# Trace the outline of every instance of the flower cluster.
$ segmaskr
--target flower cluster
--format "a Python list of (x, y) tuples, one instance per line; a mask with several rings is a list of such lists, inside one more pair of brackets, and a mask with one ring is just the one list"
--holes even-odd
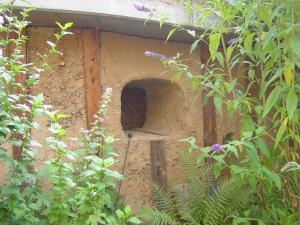
[(149, 8), (143, 5), (140, 5), (134, 4), (134, 6), (137, 11), (150, 13), (151, 12), (153, 11)]
[(160, 61), (165, 60), (167, 59), (167, 57), (159, 53), (149, 51), (145, 51), (145, 56), (154, 58), (155, 59), (162, 60)]
[(219, 144), (212, 144), (214, 145), (210, 146), (210, 153), (214, 154), (223, 152), (223, 146)]

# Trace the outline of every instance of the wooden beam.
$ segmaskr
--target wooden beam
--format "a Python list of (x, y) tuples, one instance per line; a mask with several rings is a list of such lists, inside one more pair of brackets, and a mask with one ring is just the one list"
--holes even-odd
[[(21, 63), (26, 64), (27, 62), (27, 41), (26, 41), (19, 46), (19, 49), (24, 58), (20, 59)], [(20, 160), (22, 155), (22, 148), (14, 145), (13, 148), (13, 158), (16, 160)], [(16, 74), (15, 81), (16, 83), (25, 84), (27, 79), (27, 74), (23, 73), (18, 73), (20, 74)], [(11, 42), (9, 46), (7, 52), (9, 57), (12, 57), (16, 49), (16, 45), (12, 43)], [(15, 88), (11, 91), (16, 94), (20, 94), (22, 93), (22, 89), (20, 88)], [(16, 133), (15, 135), (14, 133), (14, 138), (21, 140), (24, 137), (20, 134)], [(18, 37), (16, 33), (13, 33), (9, 35), (10, 40), (11, 39), (17, 39)], [(25, 28), (22, 33), (22, 35), (27, 35), (26, 32), (26, 28)], [(19, 116), (22, 116), (20, 111), (19, 111), (15, 113)]]
[(151, 151), (150, 156), (152, 164), (152, 182), (157, 184), (166, 189), (167, 189), (167, 180), (166, 167), (165, 148), (165, 141), (161, 140), (154, 140), (150, 142), (151, 146)]
[(94, 115), (98, 110), (102, 91), (100, 77), (100, 37), (99, 30), (93, 29), (82, 29), (82, 37), (84, 52), (84, 59), (85, 77), (86, 99), (87, 128), (90, 128), (91, 124), (94, 120)]
[[(210, 146), (216, 143), (217, 143), (217, 135), (216, 126), (217, 128), (216, 119), (216, 111), (214, 103), (212, 98), (211, 97), (208, 99), (208, 103), (204, 106), (203, 107), (203, 124), (204, 142), (204, 146)], [(201, 44), (200, 47), (200, 62), (205, 65), (208, 61), (210, 57), (208, 46), (205, 44)], [(203, 90), (202, 95), (202, 96), (206, 96), (208, 94), (206, 90)], [(203, 73), (206, 71), (201, 71)], [(205, 70), (205, 66), (204, 69)]]

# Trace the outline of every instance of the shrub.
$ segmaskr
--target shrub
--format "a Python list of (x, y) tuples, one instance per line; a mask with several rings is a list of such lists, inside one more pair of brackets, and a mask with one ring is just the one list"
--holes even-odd
[(185, 184), (175, 184), (171, 191), (167, 192), (158, 185), (154, 185), (153, 190), (155, 202), (155, 208), (149, 208), (141, 210), (141, 216), (147, 224), (174, 225), (184, 224), (191, 225), (222, 225), (231, 224), (239, 216), (243, 216), (243, 210), (246, 210), (250, 199), (250, 193), (246, 187), (244, 182), (237, 176), (215, 180), (213, 172), (213, 164), (205, 164), (203, 163), (200, 165), (196, 163), (195, 157), (181, 153), (181, 160), (183, 169), (185, 176)]
[[(102, 125), (102, 119), (105, 115), (107, 106), (110, 101), (111, 89), (107, 89), (103, 96), (99, 111), (95, 116), (95, 121), (92, 125), (91, 130), (81, 131), (81, 136), (73, 139), (77, 146), (75, 150), (71, 150), (65, 137), (66, 132), (58, 122), (67, 117), (43, 103), (43, 94), (32, 95), (30, 90), (38, 81), (41, 74), (48, 68), (47, 59), (54, 54), (61, 54), (57, 48), (57, 43), (66, 35), (72, 34), (66, 30), (72, 26), (72, 22), (64, 25), (57, 23), (61, 31), (54, 36), (55, 43), (48, 41), (49, 47), (49, 52), (41, 56), (43, 60), (42, 66), (38, 67), (31, 63), (25, 63), (22, 47), (28, 38), (22, 32), (29, 23), (27, 19), (31, 9), (24, 9), (17, 16), (13, 10), (14, 1), (10, 1), (6, 4), (0, 3), (0, 27), (1, 37), (0, 44), (1, 48), (0, 63), (0, 160), (7, 169), (5, 183), (0, 188), (0, 218), (1, 224), (14, 225), (30, 225), (37, 224), (58, 225), (70, 224), (77, 225), (88, 224), (92, 225), (103, 224), (117, 225), (133, 223), (140, 224), (139, 220), (131, 215), (131, 210), (130, 206), (123, 207), (117, 202), (116, 181), (123, 179), (119, 173), (110, 169), (114, 162), (114, 154), (111, 146), (114, 141), (113, 137), (107, 134)], [(47, 138), (47, 146), (41, 146), (33, 137), (31, 131), (40, 127), (35, 118), (42, 115), (48, 116), (50, 124), (49, 129), (51, 136)], [(38, 150), (45, 151), (49, 148), (55, 153), (55, 157), (49, 161), (41, 168), (36, 167), (35, 156)], [(46, 181), (50, 183), (50, 191), (45, 191), (42, 184)], [(9, 150), (13, 148), (21, 152), (17, 155), (12, 155)], [(11, 50), (10, 54), (5, 54), (7, 49)], [(24, 82), (20, 78), (25, 77)]]

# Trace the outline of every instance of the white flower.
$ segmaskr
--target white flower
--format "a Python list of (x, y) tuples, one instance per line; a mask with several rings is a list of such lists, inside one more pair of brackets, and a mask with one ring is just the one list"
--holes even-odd
[(111, 94), (112, 92), (112, 88), (106, 88), (105, 91), (106, 94)]

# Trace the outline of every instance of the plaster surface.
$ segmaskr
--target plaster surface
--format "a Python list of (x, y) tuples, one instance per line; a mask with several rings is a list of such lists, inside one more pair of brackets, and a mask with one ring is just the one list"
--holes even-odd
[[(167, 173), (172, 177), (180, 178), (179, 162), (176, 151), (185, 147), (183, 143), (177, 140), (192, 135), (196, 136), (201, 142), (203, 138), (202, 125), (202, 109), (199, 101), (193, 101), (194, 93), (191, 89), (189, 81), (182, 79), (174, 83), (170, 82), (173, 73), (163, 66), (161, 62), (143, 55), (146, 50), (156, 51), (169, 57), (173, 56), (180, 52), (188, 58), (187, 62), (196, 73), (198, 69), (197, 61), (199, 50), (189, 56), (189, 45), (181, 43), (170, 43), (166, 44), (162, 41), (129, 36), (108, 32), (100, 32), (100, 55), (101, 69), (99, 73), (103, 88), (110, 86), (113, 90), (112, 101), (108, 109), (108, 115), (106, 119), (106, 125), (107, 131), (115, 136), (114, 150), (118, 155), (114, 169), (120, 171), (124, 162), (125, 150), (128, 141), (126, 132), (122, 129), (120, 120), (121, 116), (121, 93), (124, 86), (133, 80), (158, 79), (165, 81), (157, 85), (141, 83), (148, 91), (148, 95), (152, 105), (148, 112), (147, 130), (151, 130), (166, 133), (161, 135), (139, 131), (134, 131), (134, 136), (130, 145), (125, 173), (125, 180), (121, 189), (125, 202), (131, 204), (136, 211), (145, 206), (152, 205), (150, 146), (150, 140), (164, 140), (166, 144), (166, 155)], [(52, 66), (41, 78), (39, 84), (32, 89), (33, 94), (44, 93), (45, 103), (53, 105), (56, 109), (71, 116), (61, 123), (67, 131), (66, 138), (77, 137), (81, 128), (86, 129), (86, 98), (85, 94), (83, 49), (81, 33), (80, 29), (72, 29), (73, 35), (64, 38), (58, 46), (63, 55), (51, 57), (49, 62)], [(44, 54), (48, 47), (46, 41), (52, 39), (54, 34), (57, 30), (53, 28), (37, 27), (28, 28), (29, 41), (28, 48), (28, 60), (39, 65), (41, 61), (37, 53)], [(45, 161), (51, 159), (55, 154), (46, 147), (45, 139), (49, 135), (48, 128), (49, 123), (45, 117), (40, 117), (36, 120), (41, 124), (41, 130), (33, 130), (33, 136), (43, 147), (39, 149), (36, 159), (39, 167), (43, 165)], [(71, 150), (75, 147), (74, 143), (67, 140)], [(160, 106), (166, 105), (166, 109), (159, 112)], [(0, 184), (6, 181), (1, 173)], [(2, 171), (5, 171), (5, 167), (0, 165)]]

